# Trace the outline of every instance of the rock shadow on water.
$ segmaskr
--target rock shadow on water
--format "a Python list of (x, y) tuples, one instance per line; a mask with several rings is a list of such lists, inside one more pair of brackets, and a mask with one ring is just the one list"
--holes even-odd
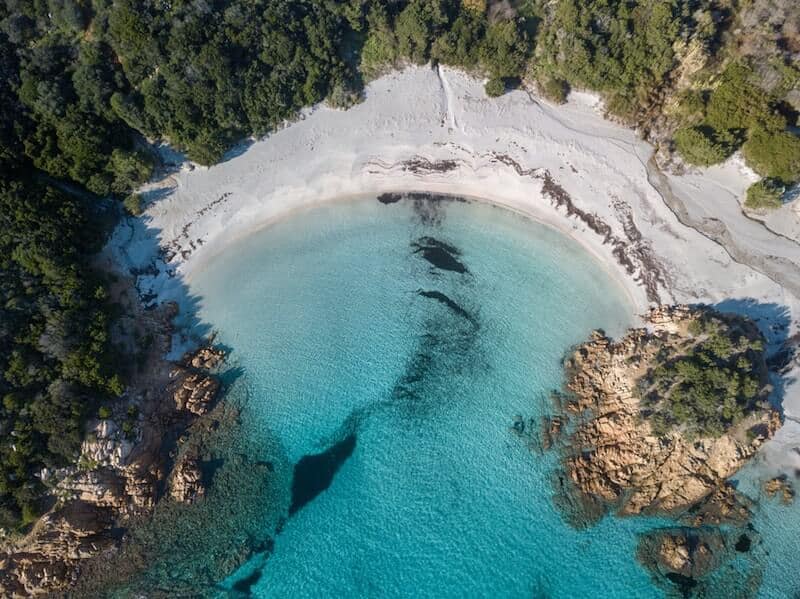
[(335, 476), (341, 467), (351, 457), (356, 445), (356, 434), (352, 433), (323, 452), (318, 454), (305, 455), (297, 463), (294, 468), (291, 497), (292, 497), (289, 514), (293, 515), (323, 492), (329, 488)]
[(238, 595), (251, 596), (252, 591), (252, 587), (258, 583), (262, 576), (262, 570), (254, 570), (251, 574), (235, 582), (232, 588), (233, 592)]

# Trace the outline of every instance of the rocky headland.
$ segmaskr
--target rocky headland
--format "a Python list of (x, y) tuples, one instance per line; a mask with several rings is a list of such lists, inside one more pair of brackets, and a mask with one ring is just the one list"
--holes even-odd
[[(639, 558), (657, 580), (682, 593), (690, 593), (704, 577), (738, 554), (749, 550), (753, 533), (744, 531), (750, 516), (750, 500), (739, 494), (728, 481), (781, 426), (781, 415), (767, 402), (771, 389), (764, 353), (765, 343), (754, 323), (743, 317), (719, 313), (709, 308), (678, 305), (653, 309), (646, 316), (647, 328), (633, 329), (616, 342), (596, 330), (589, 341), (577, 347), (565, 364), (567, 392), (558, 396), (558, 422), (567, 422), (560, 443), (563, 469), (556, 478), (557, 499), (566, 517), (576, 526), (588, 526), (610, 512), (623, 516), (643, 515), (671, 517), (681, 526), (651, 531), (640, 539)], [(786, 493), (778, 483), (771, 483), (766, 492)]]
[(115, 552), (128, 525), (137, 519), (149, 516), (163, 495), (187, 504), (204, 495), (202, 479), (196, 463), (186, 458), (174, 460), (176, 445), (192, 422), (205, 414), (212, 408), (220, 388), (220, 381), (216, 374), (224, 359), (223, 352), (205, 345), (174, 363), (163, 358), (169, 350), (175, 306), (165, 305), (151, 313), (138, 315), (156, 341), (149, 345), (138, 375), (134, 375), (123, 397), (118, 400), (108, 417), (90, 420), (80, 456), (75, 465), (57, 472), (42, 472), (42, 478), (50, 484), (53, 506), (24, 537), (6, 538), (0, 548), (0, 597), (23, 597), (60, 594), (76, 583), (84, 566), (94, 558)]

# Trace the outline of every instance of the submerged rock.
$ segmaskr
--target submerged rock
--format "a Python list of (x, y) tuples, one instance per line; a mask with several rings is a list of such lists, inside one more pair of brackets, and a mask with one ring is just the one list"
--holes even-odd
[(653, 576), (665, 586), (674, 586), (684, 596), (690, 596), (697, 585), (699, 580), (722, 565), (729, 557), (725, 536), (716, 529), (702, 530), (680, 528), (655, 530), (642, 536), (637, 548), (637, 558)]
[(475, 323), (472, 315), (459, 305), (459, 304), (443, 293), (438, 291), (434, 291), (418, 290), (418, 295), (426, 298), (435, 300), (448, 308), (453, 312), (469, 321)]
[(425, 237), (412, 244), (415, 254), (420, 254), (427, 261), (435, 267), (439, 269), (463, 274), (468, 272), (466, 266), (456, 258), (461, 254), (456, 248), (449, 244), (430, 237)]
[(202, 469), (197, 456), (192, 453), (188, 453), (182, 456), (173, 469), (170, 479), (170, 497), (176, 501), (183, 503), (190, 504), (205, 496), (205, 487)]
[(637, 559), (650, 574), (656, 584), (664, 590), (667, 597), (752, 597), (757, 596), (762, 577), (763, 554), (751, 555), (760, 541), (757, 533), (750, 528), (745, 529), (699, 528), (674, 527), (654, 530), (640, 536), (637, 548)]
[(289, 513), (293, 514), (310, 502), (330, 486), (337, 472), (352, 454), (356, 445), (356, 434), (350, 434), (344, 439), (320, 454), (307, 455), (302, 457), (295, 466), (292, 487), (292, 498)]
[(781, 475), (764, 482), (763, 487), (764, 491), (769, 498), (779, 498), (784, 505), (789, 505), (793, 503), (795, 498), (795, 491), (791, 481), (790, 481), (786, 475)]

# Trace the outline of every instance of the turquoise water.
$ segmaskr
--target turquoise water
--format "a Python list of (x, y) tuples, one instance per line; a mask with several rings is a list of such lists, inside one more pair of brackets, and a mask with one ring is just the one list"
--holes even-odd
[[(609, 518), (586, 530), (574, 530), (563, 521), (552, 501), (551, 477), (558, 456), (531, 448), (509, 430), (517, 414), (529, 419), (547, 413), (549, 392), (561, 385), (560, 361), (566, 351), (598, 327), (616, 335), (632, 322), (632, 309), (623, 292), (585, 251), (563, 235), (512, 213), (482, 203), (409, 200), (384, 205), (372, 199), (328, 204), (288, 218), (229, 247), (191, 280), (191, 290), (200, 297), (200, 317), (219, 331), (218, 341), (231, 348), (231, 364), (241, 373), (226, 400), (240, 408), (238, 435), (258, 445), (260, 463), (271, 463), (271, 490), (261, 498), (239, 498), (239, 503), (261, 501), (257, 517), (243, 507), (236, 515), (263, 547), (217, 587), (219, 594), (262, 597), (662, 597), (635, 558), (637, 534), (663, 521)], [(211, 489), (209, 505), (223, 506), (237, 489)], [(225, 518), (225, 510), (214, 507), (215, 518)], [(248, 467), (235, 475), (246, 481)]]

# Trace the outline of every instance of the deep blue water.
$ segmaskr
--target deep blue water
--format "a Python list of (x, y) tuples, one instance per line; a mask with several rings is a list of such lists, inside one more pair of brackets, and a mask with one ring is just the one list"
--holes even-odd
[[(549, 392), (561, 386), (561, 358), (596, 327), (617, 335), (632, 322), (632, 309), (623, 292), (582, 248), (557, 232), (512, 213), (479, 202), (406, 201), (385, 205), (371, 199), (320, 206), (277, 223), (227, 248), (191, 280), (192, 291), (201, 297), (201, 318), (219, 331), (218, 341), (232, 349), (231, 364), (241, 372), (226, 398), (241, 410), (239, 436), (259, 446), (260, 460), (272, 464), (270, 492), (254, 500), (237, 496), (236, 488), (212, 490), (209, 501), (262, 501), (248, 528), (273, 541), (222, 582), (218, 593), (262, 597), (645, 597), (662, 595), (635, 559), (636, 534), (659, 523), (651, 519), (609, 517), (585, 531), (569, 527), (553, 504), (551, 476), (557, 464), (556, 453), (532, 450), (509, 430), (516, 415), (535, 418), (549, 410)], [(218, 506), (214, 517), (226, 518)], [(247, 466), (237, 476), (247, 479)]]

